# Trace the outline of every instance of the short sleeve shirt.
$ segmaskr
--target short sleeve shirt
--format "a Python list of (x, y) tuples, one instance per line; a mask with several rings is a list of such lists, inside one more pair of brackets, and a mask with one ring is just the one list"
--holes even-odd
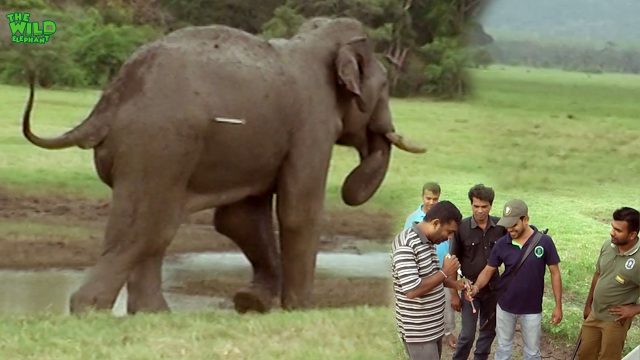
[(600, 274), (594, 290), (594, 294), (592, 308), (596, 319), (604, 321), (614, 321), (617, 317), (609, 314), (608, 309), (612, 306), (637, 303), (640, 296), (640, 239), (633, 248), (620, 255), (618, 248), (608, 240), (604, 244), (601, 249), (599, 257), (596, 264), (596, 269)]
[(432, 276), (440, 269), (435, 250), (435, 245), (414, 227), (401, 231), (395, 238), (392, 245), (392, 271), (394, 291), (396, 300), (395, 305), (397, 323), (401, 338), (407, 343), (426, 342), (437, 340), (444, 335), (444, 317), (445, 295), (443, 285), (439, 284), (428, 293), (422, 296), (412, 299), (407, 298), (406, 293), (417, 288), (421, 282), (422, 278)]
[(521, 249), (518, 243), (513, 241), (509, 233), (497, 241), (487, 262), (489, 266), (497, 268), (504, 263), (506, 271), (501, 275), (498, 287), (503, 292), (498, 301), (501, 308), (505, 311), (515, 314), (537, 314), (542, 312), (542, 304), (544, 289), (544, 281), (546, 270), (546, 266), (559, 264), (560, 259), (553, 241), (550, 236), (543, 234), (539, 242), (516, 273), (514, 278), (510, 280), (511, 274), (519, 262), (521, 257), (531, 244), (533, 238), (537, 231), (534, 232)]

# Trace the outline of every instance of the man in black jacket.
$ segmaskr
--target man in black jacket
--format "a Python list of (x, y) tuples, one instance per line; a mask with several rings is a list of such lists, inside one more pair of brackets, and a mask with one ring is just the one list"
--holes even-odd
[[(474, 283), (486, 265), (493, 246), (498, 239), (506, 234), (506, 230), (497, 224), (500, 218), (489, 215), (495, 196), (494, 189), (481, 184), (472, 187), (468, 193), (473, 215), (462, 220), (458, 231), (450, 242), (450, 253), (459, 259), (463, 276)], [(467, 360), (474, 343), (478, 319), (481, 325), (474, 355), (474, 360), (484, 360), (488, 358), (492, 343), (495, 337), (495, 312), (497, 300), (497, 293), (495, 288), (498, 278), (496, 273), (488, 286), (475, 296), (473, 303), (477, 311), (474, 314), (472, 304), (452, 289), (451, 307), (462, 313), (462, 325), (453, 360)]]

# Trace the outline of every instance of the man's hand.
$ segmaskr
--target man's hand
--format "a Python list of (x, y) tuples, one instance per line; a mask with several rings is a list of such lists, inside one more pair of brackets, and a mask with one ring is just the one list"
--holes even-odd
[(466, 289), (467, 288), (464, 279), (459, 279), (455, 281), (455, 287), (452, 287), (452, 289), (454, 289), (457, 291), (462, 291)]
[(472, 298), (475, 297), (479, 292), (480, 290), (477, 285), (471, 285), (471, 287), (470, 292), (466, 293)]
[(462, 306), (460, 297), (457, 292), (454, 295), (452, 292), (451, 301), (451, 306), (453, 310), (457, 312), (461, 312)]
[(636, 305), (631, 304), (629, 305), (618, 305), (610, 308), (609, 313), (618, 317), (616, 320), (622, 325), (627, 319), (632, 318), (637, 314)]
[[(473, 299), (475, 295), (476, 294), (472, 294), (474, 285), (468, 280), (465, 279), (465, 283), (464, 294), (465, 299), (470, 302), (473, 307)], [(473, 308), (473, 313), (476, 313), (475, 308)]]
[(443, 262), (442, 271), (448, 276), (446, 277), (451, 277), (456, 275), (457, 271), (460, 267), (460, 263), (455, 255), (450, 255), (448, 254), (444, 259), (444, 264)]
[(551, 324), (556, 325), (560, 323), (563, 317), (562, 307), (556, 306), (553, 311), (552, 315)]

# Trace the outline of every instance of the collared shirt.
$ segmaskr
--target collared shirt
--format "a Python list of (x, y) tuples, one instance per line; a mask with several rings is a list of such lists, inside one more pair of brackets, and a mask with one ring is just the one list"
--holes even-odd
[[(415, 211), (408, 216), (405, 222), (404, 229), (407, 229), (411, 227), (416, 223), (423, 221), (425, 214), (423, 210), (422, 203)], [(436, 251), (441, 267), (444, 261), (444, 257), (449, 253), (449, 241), (445, 241), (436, 245)]]
[(476, 222), (473, 216), (463, 219), (454, 237), (450, 243), (450, 253), (457, 256), (460, 262), (462, 274), (468, 279), (475, 282), (478, 276), (485, 266), (496, 241), (507, 233), (504, 227), (496, 225), (499, 220), (499, 217), (489, 216), (487, 226), (484, 231)]
[(613, 244), (608, 240), (602, 246), (598, 260), (596, 264), (596, 269), (600, 275), (595, 287), (592, 308), (596, 319), (604, 321), (614, 321), (617, 317), (608, 313), (608, 309), (612, 306), (637, 303), (640, 296), (640, 240), (637, 241), (635, 246), (626, 252), (620, 254), (617, 246)]
[(407, 343), (416, 342), (425, 342), (437, 340), (444, 335), (444, 316), (445, 296), (443, 284), (439, 284), (428, 293), (422, 296), (412, 299), (406, 298), (406, 293), (417, 288), (423, 278), (433, 275), (440, 270), (434, 244), (429, 240), (414, 226), (401, 232), (395, 237), (392, 246), (392, 271), (394, 290), (396, 300), (395, 304), (396, 318), (399, 332), (402, 339)]
[(506, 269), (500, 278), (499, 288), (504, 291), (498, 302), (502, 309), (513, 314), (537, 314), (542, 312), (542, 304), (544, 288), (544, 281), (546, 270), (546, 266), (559, 264), (560, 259), (553, 241), (550, 236), (543, 234), (538, 244), (523, 263), (513, 279), (509, 279), (514, 269), (518, 264), (523, 254), (531, 244), (536, 230), (521, 248), (518, 243), (513, 241), (509, 233), (497, 241), (487, 262), (489, 266), (497, 268), (503, 263)]

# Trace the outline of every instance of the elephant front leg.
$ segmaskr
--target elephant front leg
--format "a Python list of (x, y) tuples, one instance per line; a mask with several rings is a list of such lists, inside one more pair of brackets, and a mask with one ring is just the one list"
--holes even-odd
[(283, 308), (288, 309), (305, 308), (310, 306), (315, 272), (316, 258), (318, 246), (318, 219), (305, 219), (293, 220), (290, 218), (281, 222), (281, 228), (280, 233), (283, 276), (283, 283), (281, 299)]
[(277, 249), (273, 226), (272, 211), (272, 193), (258, 197), (250, 197), (239, 202), (216, 209), (214, 223), (217, 230), (230, 238), (238, 245), (250, 262), (253, 268), (253, 280), (249, 286), (238, 291), (233, 298), (236, 311), (243, 313), (249, 311), (265, 312), (271, 309), (280, 292), (281, 280), (280, 258)]
[[(329, 158), (310, 161), (305, 159), (287, 164), (284, 168), (278, 184), (277, 210), (279, 223), (281, 256), (283, 275), (283, 283), (281, 299), (283, 308), (288, 309), (307, 307), (311, 304), (311, 298), (319, 240), (319, 224), (323, 217), (324, 197)], [(330, 149), (326, 149), (326, 155), (330, 154)], [(300, 157), (304, 157), (301, 151)]]

